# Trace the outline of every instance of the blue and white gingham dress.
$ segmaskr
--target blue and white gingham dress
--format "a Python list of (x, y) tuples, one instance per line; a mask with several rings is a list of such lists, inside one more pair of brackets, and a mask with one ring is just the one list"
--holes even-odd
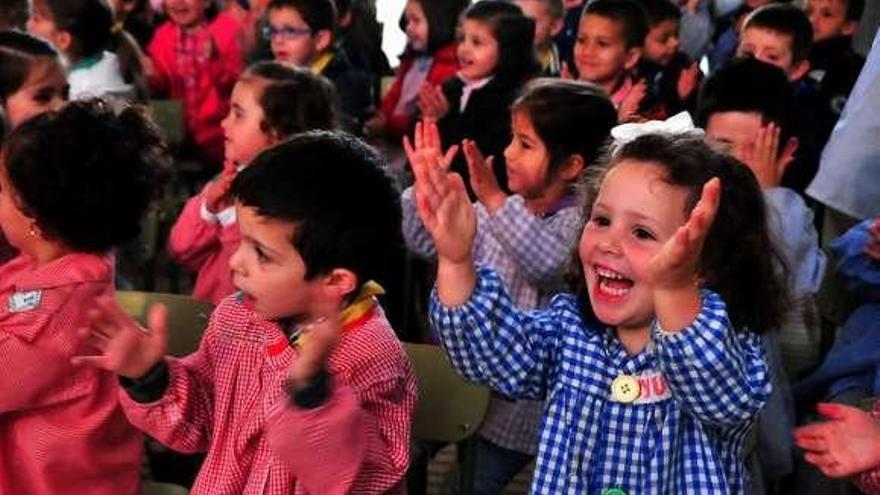
[[(639, 355), (630, 356), (607, 327), (584, 322), (574, 295), (555, 296), (548, 310), (525, 312), (515, 309), (498, 276), (488, 268), (479, 268), (476, 289), (467, 303), (453, 308), (444, 307), (433, 293), (430, 316), (455, 367), (465, 378), (485, 384), (509, 397), (548, 399), (541, 426), (539, 452), (531, 492), (537, 494), (600, 494), (604, 489), (617, 488), (630, 495), (714, 493), (742, 494), (748, 485), (743, 459), (743, 444), (771, 391), (769, 369), (763, 357), (762, 337), (748, 332), (735, 332), (730, 325), (724, 303), (717, 294), (704, 290), (701, 312), (688, 328), (672, 335), (654, 325), (651, 344)], [(622, 374), (637, 375), (656, 370), (663, 374), (673, 397), (657, 403), (633, 405), (610, 401), (612, 380)]]

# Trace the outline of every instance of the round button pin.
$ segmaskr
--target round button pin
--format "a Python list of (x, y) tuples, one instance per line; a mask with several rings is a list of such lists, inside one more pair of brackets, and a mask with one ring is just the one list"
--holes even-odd
[(640, 394), (640, 387), (638, 381), (635, 377), (628, 375), (621, 375), (614, 379), (611, 385), (612, 396), (615, 401), (623, 403), (630, 403), (636, 400)]

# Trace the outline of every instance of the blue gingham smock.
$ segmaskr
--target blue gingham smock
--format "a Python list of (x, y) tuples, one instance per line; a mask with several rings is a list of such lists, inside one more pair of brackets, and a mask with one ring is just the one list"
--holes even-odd
[[(711, 493), (716, 494), (742, 494), (748, 485), (743, 460), (743, 446), (757, 416), (771, 392), (770, 377), (763, 355), (762, 337), (748, 332), (733, 332), (723, 302), (717, 294), (704, 290), (701, 311), (688, 328), (672, 335), (653, 325), (650, 345), (638, 355), (629, 356), (608, 327), (584, 322), (574, 295), (555, 296), (547, 310), (525, 312), (515, 309), (498, 276), (489, 268), (479, 268), (475, 291), (464, 305), (448, 309), (432, 293), (430, 317), (455, 368), (468, 379), (487, 385), (509, 397), (548, 399), (542, 422), (538, 457), (531, 492), (537, 494), (601, 494), (604, 489), (618, 488), (630, 495)], [(638, 375), (651, 371), (663, 373), (672, 397), (653, 404), (627, 404), (611, 401), (611, 382), (621, 374)]]

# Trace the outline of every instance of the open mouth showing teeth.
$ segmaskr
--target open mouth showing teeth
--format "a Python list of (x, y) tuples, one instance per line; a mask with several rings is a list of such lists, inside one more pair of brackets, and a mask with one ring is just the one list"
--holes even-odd
[(634, 283), (631, 279), (627, 278), (615, 271), (602, 267), (596, 266), (595, 270), (598, 277), (598, 289), (602, 294), (618, 297), (626, 295), (630, 290)]

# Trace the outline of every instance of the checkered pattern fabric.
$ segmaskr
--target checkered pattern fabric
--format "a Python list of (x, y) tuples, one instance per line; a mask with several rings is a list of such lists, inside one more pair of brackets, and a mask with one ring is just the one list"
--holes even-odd
[[(509, 197), (501, 208), (490, 215), (480, 203), (475, 204), (478, 226), (474, 247), (474, 258), (480, 262), (492, 267), (499, 273), (517, 308), (530, 309), (545, 307), (549, 300), (549, 295), (562, 287), (562, 277), (565, 272), (582, 223), (580, 211), (574, 195), (566, 196), (551, 207), (545, 216), (536, 216), (527, 209), (522, 196), (514, 195)], [(533, 455), (537, 452), (538, 430), (542, 406), (541, 401), (525, 400), (512, 401), (494, 396), (480, 431), (481, 435), (501, 447)], [(404, 233), (410, 248), (422, 256), (431, 257), (435, 255), (433, 240), (417, 215), (411, 188), (405, 191), (402, 198), (404, 214)]]
[[(509, 397), (547, 399), (547, 409), (542, 421), (538, 458), (531, 492), (537, 494), (596, 494), (613, 487), (631, 494), (705, 493), (742, 494), (748, 484), (743, 462), (743, 444), (771, 391), (769, 372), (763, 356), (762, 337), (749, 332), (737, 332), (730, 327), (724, 303), (716, 294), (704, 290), (700, 313), (687, 329), (669, 334), (654, 326), (650, 345), (638, 355), (630, 356), (609, 329), (597, 323), (585, 322), (575, 296), (557, 295), (547, 310), (526, 312), (515, 309), (499, 278), (491, 269), (479, 268), (477, 285), (468, 303), (448, 309), (432, 294), (431, 318), (456, 369), (467, 378), (487, 385)], [(611, 401), (610, 385), (621, 374), (636, 375), (651, 371), (662, 372), (671, 391), (671, 398), (656, 403), (634, 405)]]

